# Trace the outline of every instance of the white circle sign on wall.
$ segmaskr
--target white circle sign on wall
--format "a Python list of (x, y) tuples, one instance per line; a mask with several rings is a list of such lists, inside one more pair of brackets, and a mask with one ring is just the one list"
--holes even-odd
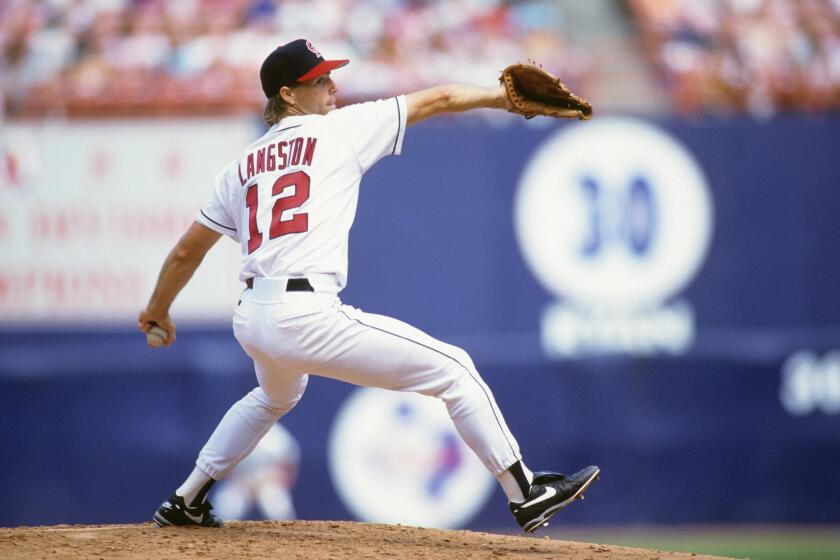
[(441, 400), (421, 395), (370, 388), (357, 388), (340, 408), (331, 431), (328, 450), (330, 473), (339, 495), (345, 505), (359, 520), (386, 523), (399, 523), (416, 526), (442, 528), (459, 528), (469, 522), (484, 505), (496, 487), (496, 481), (458, 435)]
[(554, 295), (592, 307), (635, 309), (658, 304), (680, 291), (694, 277), (707, 252), (712, 232), (712, 204), (704, 176), (691, 154), (675, 139), (651, 124), (628, 118), (605, 118), (564, 128), (545, 142), (528, 163), (520, 181), (515, 201), (514, 220), (520, 248), (528, 265), (544, 288)]

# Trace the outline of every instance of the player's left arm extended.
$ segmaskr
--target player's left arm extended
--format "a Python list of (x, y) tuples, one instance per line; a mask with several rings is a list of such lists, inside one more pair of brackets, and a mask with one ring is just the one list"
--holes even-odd
[(412, 93), (406, 95), (407, 109), (407, 122), (409, 126), (431, 117), (445, 113), (461, 112), (479, 108), (490, 108), (509, 109), (510, 107), (504, 87), (484, 87), (462, 84), (451, 84), (431, 88)]
[(175, 326), (169, 315), (169, 309), (173, 301), (190, 279), (211, 247), (217, 242), (222, 235), (195, 221), (188, 229), (168, 255), (162, 267), (154, 290), (146, 307), (138, 316), (138, 328), (146, 333), (156, 324), (168, 332), (166, 346), (171, 346), (175, 339)]

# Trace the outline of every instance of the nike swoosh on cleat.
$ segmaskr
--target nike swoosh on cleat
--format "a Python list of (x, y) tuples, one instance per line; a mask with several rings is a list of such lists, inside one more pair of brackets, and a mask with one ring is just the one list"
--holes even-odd
[(197, 516), (192, 515), (186, 508), (182, 510), (186, 516), (194, 522), (198, 524), (202, 523), (203, 515)]
[(538, 497), (528, 502), (524, 503), (519, 507), (526, 508), (541, 502), (550, 498), (557, 494), (557, 490), (552, 487), (546, 487), (544, 492)]

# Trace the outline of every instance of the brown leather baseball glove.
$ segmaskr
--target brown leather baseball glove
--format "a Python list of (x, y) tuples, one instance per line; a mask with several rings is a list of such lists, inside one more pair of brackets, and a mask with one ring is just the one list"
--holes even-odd
[(506, 91), (507, 96), (512, 106), (510, 112), (521, 114), (527, 119), (540, 115), (563, 118), (586, 120), (590, 119), (592, 115), (592, 108), (589, 102), (573, 93), (556, 77), (539, 67), (529, 64), (514, 64), (505, 68), (501, 73), (500, 80)]

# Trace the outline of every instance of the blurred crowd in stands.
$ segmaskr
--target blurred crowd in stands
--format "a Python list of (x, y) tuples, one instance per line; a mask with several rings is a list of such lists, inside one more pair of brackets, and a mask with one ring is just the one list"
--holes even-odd
[(532, 57), (573, 83), (583, 80), (584, 69), (557, 31), (563, 24), (556, 2), (545, 0), (506, 2), (498, 0), (47, 0), (0, 0), (0, 70), (8, 115), (42, 114), (47, 111), (81, 114), (181, 113), (260, 108), (264, 102), (257, 75), (262, 59), (279, 44), (302, 37), (308, 38), (328, 58), (350, 58), (352, 65), (335, 73), (342, 102), (401, 93), (446, 81), (492, 85), (505, 65)]
[(759, 117), (769, 117), (781, 111), (803, 111), (816, 112), (840, 109), (840, 0), (629, 0), (650, 57), (662, 72), (676, 107), (685, 113), (745, 111)]
[[(493, 85), (501, 69), (511, 62), (535, 59), (584, 94), (601, 69), (592, 67), (590, 58), (566, 43), (573, 3), (581, 0), (0, 0), (0, 103), (10, 115), (77, 114), (86, 115), (170, 113), (177, 114), (260, 109), (263, 103), (257, 72), (264, 56), (283, 42), (306, 36), (328, 58), (351, 58), (351, 65), (335, 75), (343, 103), (404, 92), (448, 81)], [(630, 8), (631, 19), (651, 60), (660, 72), (676, 109), (686, 113), (746, 111), (759, 116), (790, 110), (835, 110), (840, 108), (840, 0), (614, 0)]]

